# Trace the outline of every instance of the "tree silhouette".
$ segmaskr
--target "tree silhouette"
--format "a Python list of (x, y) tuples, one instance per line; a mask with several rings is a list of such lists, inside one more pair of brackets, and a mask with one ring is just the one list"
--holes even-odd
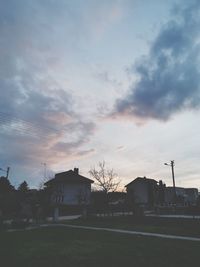
[(1, 178), (0, 176), (0, 213), (1, 213), (3, 217), (5, 217), (9, 216), (15, 212), (17, 202), (15, 196), (15, 189), (7, 178), (2, 176)]
[(14, 187), (12, 186), (10, 182), (7, 178), (2, 176), (1, 178), (0, 176), (0, 194), (3, 194), (14, 191)]
[(26, 193), (30, 190), (29, 189), (28, 185), (26, 181), (22, 182), (19, 186), (17, 190), (22, 193)]
[(96, 181), (95, 184), (103, 191), (107, 194), (109, 192), (114, 192), (117, 190), (120, 183), (120, 181), (117, 175), (114, 171), (113, 169), (107, 169), (105, 165), (106, 165), (105, 161), (101, 161), (103, 162), (99, 162), (98, 165), (99, 169), (97, 170), (95, 167), (90, 170), (89, 173), (95, 180)]

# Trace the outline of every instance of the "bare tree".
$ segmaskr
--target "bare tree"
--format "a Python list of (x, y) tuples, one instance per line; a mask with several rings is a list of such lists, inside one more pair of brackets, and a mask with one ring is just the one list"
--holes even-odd
[(54, 178), (55, 174), (52, 170), (48, 170), (48, 173), (46, 177), (43, 177), (39, 183), (38, 188), (40, 190), (44, 189), (45, 185), (46, 182)]
[(90, 170), (89, 173), (95, 180), (96, 182), (95, 184), (100, 188), (106, 193), (111, 192), (115, 192), (117, 189), (121, 181), (119, 179), (117, 175), (114, 171), (113, 169), (108, 169), (104, 166), (106, 165), (105, 161), (103, 161), (98, 163), (99, 170), (98, 171), (95, 167)]

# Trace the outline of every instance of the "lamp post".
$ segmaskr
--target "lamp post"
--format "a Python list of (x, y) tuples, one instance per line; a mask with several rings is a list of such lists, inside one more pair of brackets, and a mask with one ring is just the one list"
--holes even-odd
[(164, 163), (164, 165), (171, 166), (172, 174), (173, 183), (174, 195), (174, 201), (176, 204), (176, 190), (175, 183), (174, 168), (174, 160), (171, 160), (170, 163)]

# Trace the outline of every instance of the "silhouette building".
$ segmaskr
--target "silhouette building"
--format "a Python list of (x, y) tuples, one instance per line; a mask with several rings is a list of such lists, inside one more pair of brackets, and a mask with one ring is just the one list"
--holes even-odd
[(46, 182), (45, 185), (49, 187), (51, 190), (50, 189), (51, 194), (50, 198), (51, 204), (73, 205), (83, 205), (81, 204), (90, 205), (91, 185), (94, 181), (79, 174), (79, 170), (78, 168), (74, 168), (74, 170), (64, 171), (66, 172), (57, 173), (54, 178)]
[(144, 177), (138, 177), (125, 186), (127, 191), (128, 198), (133, 200), (134, 203), (145, 207), (146, 208), (150, 208), (154, 206), (157, 200), (158, 191), (158, 187), (157, 182), (156, 180)]

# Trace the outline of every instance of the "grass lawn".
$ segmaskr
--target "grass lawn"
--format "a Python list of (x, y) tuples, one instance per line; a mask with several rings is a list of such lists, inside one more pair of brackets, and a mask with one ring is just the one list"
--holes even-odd
[(80, 218), (76, 220), (70, 221), (65, 222), (70, 224), (90, 226), (99, 227), (104, 227), (122, 229), (128, 230), (139, 231), (158, 233), (177, 235), (185, 236), (200, 237), (200, 220), (195, 219), (194, 221), (193, 219), (161, 218), (149, 217), (135, 218), (132, 216), (122, 216), (118, 217), (92, 217), (85, 220)]
[(8, 232), (0, 232), (0, 263), (2, 267), (8, 267), (12, 266), (17, 267), (47, 267), (61, 266), (74, 267), (78, 266), (97, 267), (101, 266), (106, 267), (128, 266), (144, 267), (142, 266), (154, 267), (158, 266), (167, 267), (189, 266), (192, 264), (198, 266), (200, 259), (200, 243), (198, 242), (172, 240), (146, 237), (129, 236), (125, 234), (102, 232), (78, 229), (70, 229), (62, 227), (51, 227), (26, 231)]

